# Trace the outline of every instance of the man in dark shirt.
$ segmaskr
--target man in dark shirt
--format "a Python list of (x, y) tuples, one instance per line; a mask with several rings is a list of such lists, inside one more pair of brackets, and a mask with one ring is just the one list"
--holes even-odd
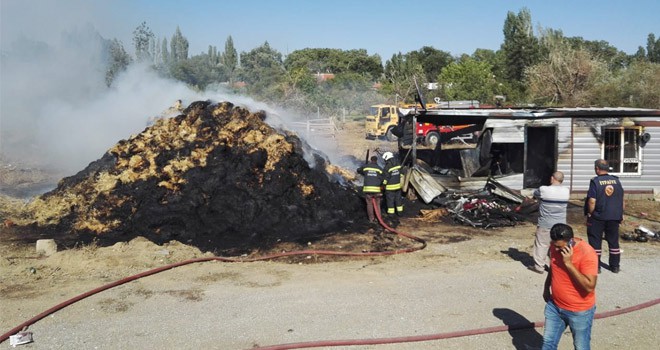
[(376, 223), (377, 216), (379, 216), (382, 196), (381, 187), (383, 180), (383, 169), (377, 164), (378, 156), (372, 156), (369, 163), (364, 166), (357, 169), (358, 173), (364, 176), (363, 195), (364, 193), (367, 208), (367, 212), (370, 223)]
[(620, 269), (619, 226), (623, 219), (624, 201), (624, 190), (618, 177), (609, 174), (609, 163), (603, 159), (595, 160), (595, 171), (597, 176), (591, 179), (587, 195), (585, 207), (585, 213), (587, 216), (587, 232), (589, 244), (594, 248), (600, 261), (603, 233), (608, 243), (609, 253), (609, 267), (612, 272), (618, 273)]

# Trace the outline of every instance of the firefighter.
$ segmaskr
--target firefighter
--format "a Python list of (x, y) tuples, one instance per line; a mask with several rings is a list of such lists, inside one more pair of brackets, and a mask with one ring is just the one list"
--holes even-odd
[(609, 161), (602, 159), (597, 159), (594, 164), (595, 172), (597, 176), (591, 179), (587, 194), (587, 200), (585, 204), (585, 214), (587, 217), (587, 234), (589, 243), (596, 251), (599, 261), (599, 271), (600, 269), (600, 258), (602, 254), (602, 240), (604, 236), (608, 243), (609, 255), (609, 268), (614, 273), (619, 273), (620, 269), (620, 264), (621, 250), (619, 244), (619, 227), (623, 219), (623, 215), (625, 207), (624, 196), (624, 190), (619, 178), (609, 174)]
[(382, 157), (385, 162), (384, 175), (385, 195), (387, 207), (387, 215), (393, 215), (396, 213), (399, 217), (403, 212), (403, 199), (401, 193), (401, 166), (392, 152), (385, 152)]
[[(381, 189), (381, 185), (383, 181), (383, 169), (377, 164), (378, 158), (377, 156), (372, 156), (366, 165), (357, 169), (358, 173), (364, 176), (363, 194), (365, 195), (368, 216), (370, 223), (376, 223), (376, 211), (380, 212), (381, 200), (382, 196)], [(375, 198), (375, 204), (373, 203)]]

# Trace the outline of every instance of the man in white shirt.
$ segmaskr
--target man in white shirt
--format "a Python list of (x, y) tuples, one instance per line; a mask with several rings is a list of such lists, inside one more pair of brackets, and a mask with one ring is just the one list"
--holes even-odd
[(570, 189), (561, 185), (565, 175), (559, 171), (553, 173), (550, 179), (550, 186), (542, 186), (534, 192), (533, 196), (540, 200), (539, 215), (533, 252), (534, 264), (527, 267), (532, 271), (540, 274), (544, 273), (549, 265), (548, 249), (551, 241), (550, 236), (550, 229), (557, 223), (566, 224), (566, 211), (568, 202), (570, 198)]

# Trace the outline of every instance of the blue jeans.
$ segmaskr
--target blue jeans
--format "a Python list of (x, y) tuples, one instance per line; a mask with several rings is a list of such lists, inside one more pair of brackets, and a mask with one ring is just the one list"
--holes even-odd
[(574, 312), (562, 309), (556, 306), (551, 299), (545, 306), (545, 321), (543, 341), (543, 350), (552, 350), (557, 349), (561, 336), (567, 326), (570, 328), (573, 338), (573, 345), (576, 350), (589, 350), (590, 346), (591, 330), (595, 312), (596, 306), (584, 311), (578, 312)]

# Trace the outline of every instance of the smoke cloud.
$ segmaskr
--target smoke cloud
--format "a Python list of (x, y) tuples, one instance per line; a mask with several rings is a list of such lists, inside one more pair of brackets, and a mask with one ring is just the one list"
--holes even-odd
[[(33, 14), (25, 7), (12, 1), (2, 2), (2, 16), (0, 116), (0, 157), (29, 166), (74, 173), (101, 156), (104, 152), (118, 141), (144, 129), (148, 117), (159, 114), (177, 99), (191, 98), (195, 93), (183, 85), (160, 78), (146, 67), (135, 65), (118, 77), (109, 89), (105, 83), (107, 60), (103, 47), (105, 39), (96, 30), (88, 17), (87, 22), (60, 28), (57, 23), (48, 22), (50, 31), (39, 31), (40, 10)], [(63, 18), (71, 8), (59, 8), (50, 13), (52, 18)], [(80, 17), (80, 10), (68, 13), (74, 18)], [(26, 14), (34, 15), (29, 21)]]
[[(112, 34), (105, 37), (95, 28), (96, 20), (101, 21), (98, 16), (99, 8), (91, 8), (88, 1), (57, 2), (2, 0), (2, 39), (0, 43), (1, 62), (0, 81), (0, 159), (32, 167), (57, 171), (67, 176), (74, 174), (101, 156), (116, 143), (142, 131), (151, 117), (160, 115), (177, 100), (182, 100), (184, 107), (195, 100), (229, 101), (237, 105), (242, 105), (253, 111), (264, 110), (269, 114), (268, 121), (278, 127), (285, 127), (291, 119), (306, 119), (245, 97), (228, 94), (219, 88), (201, 93), (191, 90), (182, 83), (160, 77), (148, 67), (134, 64), (117, 77), (109, 89), (105, 84), (106, 60), (102, 48), (104, 40), (113, 39)], [(129, 44), (123, 43), (127, 52), (133, 52)], [(41, 23), (48, 23), (48, 27), (40, 27)], [(69, 21), (57, 22), (64, 17)]]

